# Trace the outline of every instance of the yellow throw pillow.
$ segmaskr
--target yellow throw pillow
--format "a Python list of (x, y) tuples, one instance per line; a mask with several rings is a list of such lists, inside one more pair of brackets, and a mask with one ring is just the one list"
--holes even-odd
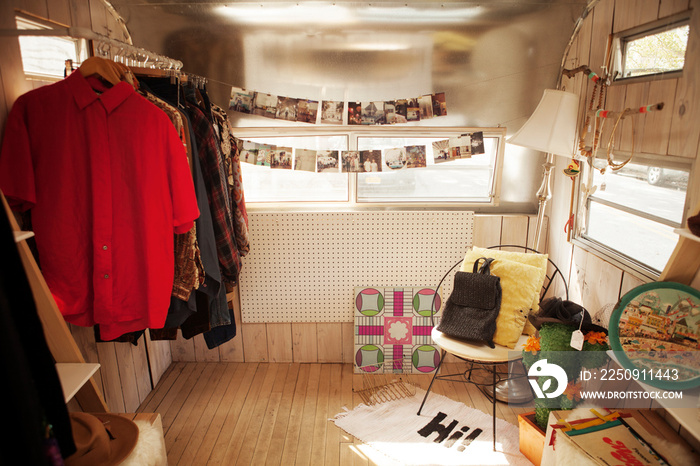
[[(502, 292), (501, 308), (496, 323), (497, 328), (493, 338), (494, 343), (513, 349), (522, 332), (533, 302), (533, 296), (539, 293), (544, 278), (540, 271), (537, 267), (506, 259), (496, 257), (490, 268), (492, 274), (500, 277)], [(467, 252), (462, 267), (462, 271), (471, 272), (475, 261), (481, 257), (494, 257), (490, 254), (490, 250), (472, 250)]]
[[(537, 292), (533, 298), (533, 302), (530, 308), (532, 312), (537, 312), (539, 309), (540, 290), (543, 285), (548, 265), (548, 255), (546, 254), (518, 252), (514, 251), (506, 251), (495, 249), (490, 249), (473, 247), (472, 250), (483, 254), (487, 257), (499, 258), (511, 260), (536, 267), (541, 270), (541, 281)], [(533, 335), (538, 331), (527, 319), (522, 333), (529, 335)]]

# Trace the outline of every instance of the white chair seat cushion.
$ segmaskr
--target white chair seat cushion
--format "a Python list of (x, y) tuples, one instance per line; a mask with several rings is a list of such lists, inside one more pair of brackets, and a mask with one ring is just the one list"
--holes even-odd
[(431, 330), (431, 336), (436, 345), (448, 353), (473, 361), (480, 361), (492, 363), (505, 362), (515, 360), (522, 358), (522, 350), (528, 338), (528, 335), (521, 334), (513, 349), (496, 344), (493, 349), (485, 344), (471, 343), (447, 336), (435, 328)]

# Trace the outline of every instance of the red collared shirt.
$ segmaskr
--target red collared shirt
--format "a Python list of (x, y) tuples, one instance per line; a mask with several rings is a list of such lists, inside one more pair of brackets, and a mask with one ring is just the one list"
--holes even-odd
[(107, 89), (94, 78), (85, 78), (78, 71), (60, 82), (28, 92), (17, 99), (8, 117), (0, 158), (0, 187), (15, 210), (32, 209), (32, 222), (43, 275), (66, 321), (83, 326), (100, 325), (101, 338), (109, 340), (125, 333), (150, 327), (161, 328), (165, 322), (173, 283), (174, 265), (173, 234), (187, 232), (199, 214), (192, 179), (183, 146), (174, 127), (165, 114), (137, 93), (125, 81)]

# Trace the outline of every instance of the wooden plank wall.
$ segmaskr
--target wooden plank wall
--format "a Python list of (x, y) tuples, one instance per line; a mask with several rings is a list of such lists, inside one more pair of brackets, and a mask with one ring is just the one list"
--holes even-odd
[[(241, 324), (241, 320), (239, 300), (237, 296), (233, 299), (238, 332), (238, 336), (231, 341), (212, 350), (207, 349), (203, 337), (199, 335), (189, 340), (184, 339), (181, 335), (171, 343), (173, 361), (181, 362), (190, 361), (254, 362), (351, 363), (353, 359), (354, 335), (352, 322), (336, 323), (251, 323)], [(527, 245), (534, 236), (536, 217), (525, 215), (475, 215), (473, 244), (482, 247), (486, 247), (499, 244)]]
[[(101, 368), (96, 375), (96, 382), (103, 395), (109, 409), (114, 412), (134, 412), (159, 380), (171, 362), (169, 342), (152, 342), (141, 337), (137, 347), (127, 343), (96, 343), (92, 328), (70, 326), (72, 334), (87, 361), (101, 363)], [(3, 0), (0, 4), (0, 29), (15, 29), (15, 11), (20, 10), (63, 25), (86, 28), (122, 41), (128, 37), (128, 33), (111, 13), (103, 0)], [(18, 97), (28, 91), (47, 84), (46, 82), (25, 79), (22, 67), (18, 37), (0, 37), (0, 131), (1, 135), (10, 108)], [(79, 410), (74, 402), (70, 409)]]
[[(633, 137), (636, 151), (661, 156), (673, 156), (685, 158), (692, 162), (691, 185), (697, 188), (689, 192), (688, 209), (694, 208), (700, 200), (700, 171), (697, 167), (700, 138), (700, 0), (601, 0), (585, 20), (565, 62), (567, 69), (587, 65), (599, 75), (605, 60), (605, 50), (611, 34), (692, 9), (689, 40), (684, 72), (681, 78), (659, 80), (630, 84), (614, 84), (608, 91), (605, 108), (616, 111), (664, 101), (664, 111), (646, 115), (638, 120), (633, 135), (631, 123), (626, 119), (615, 146), (630, 151)], [(567, 241), (563, 226), (569, 218), (569, 201), (571, 197), (571, 180), (562, 173), (569, 161), (558, 156), (554, 170), (553, 201), (549, 210), (549, 253), (558, 264), (568, 264), (571, 299), (580, 303), (593, 314), (605, 305), (614, 304), (628, 291), (646, 281), (632, 273), (610, 263), (599, 256)], [(592, 83), (580, 74), (572, 79), (563, 78), (564, 88), (581, 96), (581, 108), (587, 105), (592, 91)], [(669, 418), (684, 438), (692, 438), (682, 427)], [(608, 141), (611, 124), (602, 134), (601, 141)], [(700, 282), (697, 275), (694, 284), (696, 288)], [(693, 213), (687, 212), (685, 218)]]
[[(611, 34), (692, 9), (690, 34), (684, 74), (679, 78), (628, 84), (613, 84), (608, 91), (604, 108), (617, 111), (663, 101), (666, 105), (663, 111), (645, 115), (636, 122), (637, 127), (633, 134), (631, 124), (626, 120), (616, 146), (630, 151), (634, 136), (636, 152), (661, 156), (673, 156), (686, 158), (693, 163), (691, 186), (698, 186), (700, 171), (695, 168), (698, 157), (700, 138), (700, 74), (700, 0), (601, 0), (585, 20), (565, 62), (568, 69), (586, 64), (599, 75), (605, 62), (605, 51)], [(573, 299), (581, 300), (584, 306), (593, 312), (606, 304), (617, 302), (620, 296), (644, 280), (567, 241), (563, 226), (569, 218), (569, 201), (571, 197), (571, 180), (562, 173), (569, 160), (558, 157), (554, 171), (553, 200), (550, 207), (549, 251), (559, 264), (569, 264), (569, 279)], [(564, 78), (563, 87), (580, 95), (582, 109), (587, 105), (593, 88), (593, 83), (580, 74), (572, 79)], [(700, 190), (689, 191), (688, 207), (693, 208), (700, 200)], [(606, 125), (600, 141), (607, 141), (611, 125)]]

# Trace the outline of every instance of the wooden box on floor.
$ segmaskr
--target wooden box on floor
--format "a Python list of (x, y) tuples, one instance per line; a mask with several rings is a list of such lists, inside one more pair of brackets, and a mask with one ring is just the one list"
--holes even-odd
[(543, 453), (545, 438), (545, 434), (534, 422), (535, 413), (531, 412), (518, 415), (519, 431), (519, 444), (521, 453), (536, 466), (540, 466)]

